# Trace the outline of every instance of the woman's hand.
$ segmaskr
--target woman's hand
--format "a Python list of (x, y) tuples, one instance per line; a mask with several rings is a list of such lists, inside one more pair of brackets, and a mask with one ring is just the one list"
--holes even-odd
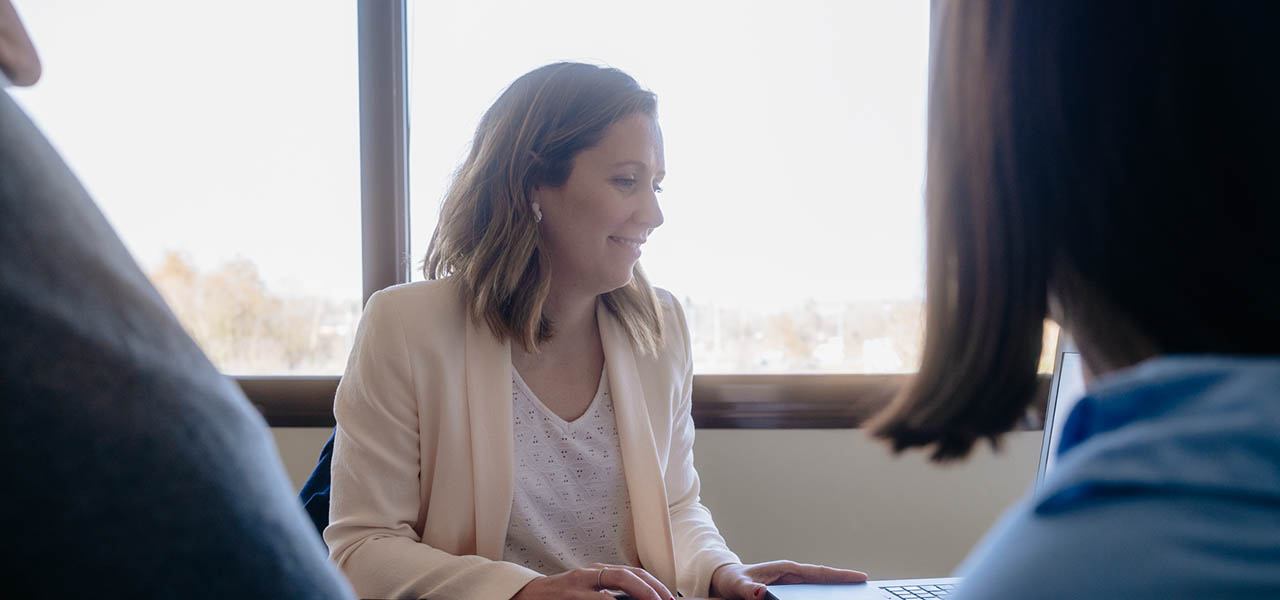
[(800, 583), (823, 584), (859, 583), (867, 581), (867, 574), (857, 571), (785, 561), (774, 561), (749, 565), (735, 564), (722, 565), (712, 574), (711, 595), (728, 600), (763, 600), (767, 585), (776, 583), (783, 584), (796, 584)]
[(674, 600), (674, 596), (657, 578), (640, 568), (599, 563), (555, 575), (539, 577), (531, 581), (514, 596), (511, 600), (534, 600), (585, 599), (598, 600), (611, 597), (602, 590), (618, 590), (638, 600)]

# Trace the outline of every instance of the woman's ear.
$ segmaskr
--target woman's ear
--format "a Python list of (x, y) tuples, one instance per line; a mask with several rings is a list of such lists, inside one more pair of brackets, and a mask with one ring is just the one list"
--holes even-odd
[(535, 184), (528, 194), (528, 199), (530, 203), (530, 208), (537, 207), (534, 211), (536, 220), (541, 221), (544, 215), (549, 215), (553, 218), (558, 206), (562, 205), (562, 187), (545, 184)]

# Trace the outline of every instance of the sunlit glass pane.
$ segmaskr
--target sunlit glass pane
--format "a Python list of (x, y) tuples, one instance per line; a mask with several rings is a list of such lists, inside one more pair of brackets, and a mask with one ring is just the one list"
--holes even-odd
[(196, 340), (220, 368), (232, 374), (341, 373), (360, 309), (359, 175), (356, 11), (352, 3), (233, 0), (209, 3), (150, 0), (20, 0), (15, 3), (43, 59), (45, 74), (36, 87), (12, 93), (57, 147)]
[(922, 1), (693, 2), (660, 0), (639, 5), (565, 0), (531, 3), (480, 0), (454, 3), (410, 3), (412, 229), (414, 260), (422, 260), (450, 174), (461, 161), (480, 115), (508, 83), (533, 68), (557, 60), (578, 60), (620, 67), (658, 95), (668, 174), (661, 199), (666, 221), (649, 239), (642, 262), (655, 283), (682, 300), (691, 322), (697, 372), (709, 373), (903, 372), (916, 369), (919, 357), (923, 282), (922, 197), (929, 2)]

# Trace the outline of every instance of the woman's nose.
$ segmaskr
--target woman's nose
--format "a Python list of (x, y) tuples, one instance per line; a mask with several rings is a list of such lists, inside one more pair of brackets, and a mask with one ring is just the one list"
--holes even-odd
[(663, 224), (664, 218), (658, 202), (657, 193), (652, 191), (646, 195), (641, 208), (636, 216), (636, 220), (644, 225), (651, 231)]

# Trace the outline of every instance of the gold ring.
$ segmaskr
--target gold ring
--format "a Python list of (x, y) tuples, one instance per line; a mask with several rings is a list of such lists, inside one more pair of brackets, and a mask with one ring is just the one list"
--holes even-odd
[(598, 571), (597, 584), (596, 589), (603, 589), (603, 586), (601, 582), (603, 574), (607, 567), (603, 567)]

